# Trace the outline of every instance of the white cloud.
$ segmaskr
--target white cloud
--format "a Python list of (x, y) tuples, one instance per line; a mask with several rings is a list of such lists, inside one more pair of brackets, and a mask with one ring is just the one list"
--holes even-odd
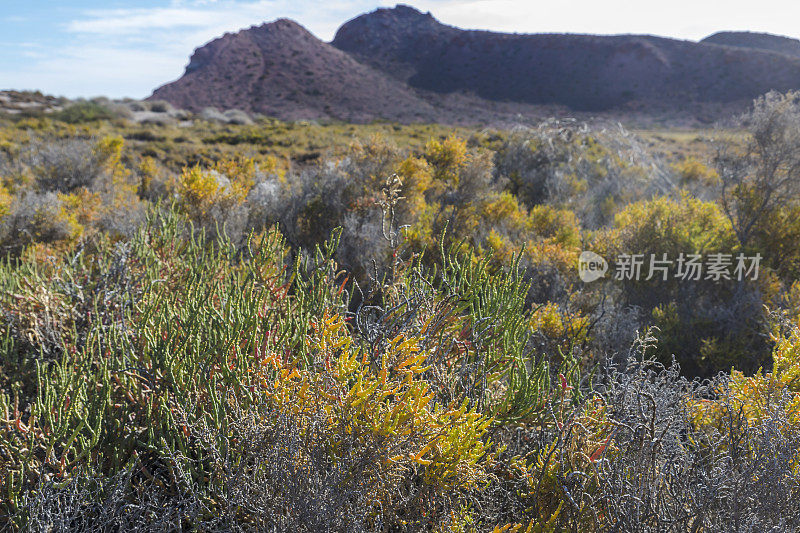
[(0, 72), (0, 79), (14, 79), (14, 88), (20, 89), (39, 90), (68, 97), (107, 95), (115, 97), (146, 97), (156, 85), (177, 77), (174, 58), (166, 57), (158, 51), (152, 52), (101, 47), (77, 47), (64, 49), (56, 55), (38, 56), (37, 60), (22, 68), (18, 68), (11, 72)]
[(84, 33), (104, 35), (137, 34), (142, 31), (156, 29), (167, 29), (204, 26), (217, 23), (219, 14), (211, 11), (201, 11), (189, 9), (171, 8), (146, 10), (141, 9), (133, 10), (114, 10), (89, 12), (85, 19), (70, 21), (67, 25), (67, 30), (74, 33)]
[(371, 2), (348, 1), (328, 2), (316, 6), (312, 9), (303, 3), (290, 0), (264, 0), (248, 1), (226, 0), (198, 0), (191, 2), (174, 2), (168, 7), (152, 8), (93, 10), (85, 12), (81, 18), (67, 22), (66, 28), (70, 33), (111, 37), (123, 37), (142, 34), (149, 31), (199, 29), (209, 31), (223, 28), (233, 31), (284, 17), (294, 18), (323, 39), (330, 39), (336, 29), (351, 12), (353, 16), (363, 11)]

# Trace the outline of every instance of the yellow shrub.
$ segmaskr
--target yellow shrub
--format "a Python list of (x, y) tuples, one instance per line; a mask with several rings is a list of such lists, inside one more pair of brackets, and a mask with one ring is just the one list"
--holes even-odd
[(683, 183), (698, 183), (708, 185), (715, 185), (719, 180), (719, 176), (716, 170), (707, 166), (695, 158), (690, 156), (677, 163), (672, 165), (673, 169), (678, 173)]
[(549, 243), (561, 245), (568, 249), (578, 250), (581, 244), (580, 229), (577, 217), (572, 211), (564, 209), (557, 209), (549, 206), (542, 205), (533, 207), (530, 215), (532, 223), (532, 229), (533, 233)]
[(595, 245), (595, 249), (604, 257), (614, 257), (622, 253), (667, 253), (669, 257), (675, 258), (681, 253), (707, 253), (718, 251), (733, 253), (737, 248), (737, 242), (730, 222), (717, 203), (704, 201), (683, 195), (678, 200), (664, 197), (633, 203), (615, 215), (613, 228), (601, 235)]
[(155, 159), (151, 157), (144, 157), (140, 162), (138, 166), (138, 170), (140, 177), (140, 181), (137, 192), (140, 196), (145, 196), (150, 190), (153, 180), (159, 178), (161, 174), (159, 166)]
[(545, 206), (535, 206), (529, 213), (511, 193), (504, 192), (491, 198), (482, 205), (480, 213), (475, 214), (475, 224), (483, 223), (489, 227), (487, 236), (484, 242), (475, 242), (473, 236), (473, 245), (481, 252), (485, 247), (492, 253), (495, 260), (502, 264), (507, 264), (524, 249), (524, 257), (531, 266), (549, 264), (566, 276), (574, 275), (581, 242), (580, 228), (577, 218), (572, 211)]
[(532, 229), (532, 222), (528, 215), (527, 211), (520, 205), (518, 199), (509, 192), (504, 192), (484, 203), (481, 214), (487, 223), (493, 226), (501, 224), (506, 228), (515, 232), (526, 232)]
[(417, 220), (403, 231), (403, 236), (411, 247), (416, 250), (420, 250), (427, 246), (428, 248), (435, 241), (434, 228), (434, 222), (438, 209), (438, 205), (434, 204), (422, 203), (417, 214)]
[(107, 171), (112, 178), (112, 182), (116, 187), (127, 185), (127, 179), (130, 175), (130, 170), (122, 163), (122, 154), (124, 147), (124, 140), (118, 136), (106, 137), (100, 140), (95, 148), (96, 153), (101, 159)]
[(195, 219), (206, 217), (215, 203), (229, 201), (236, 197), (236, 192), (226, 190), (222, 177), (215, 171), (206, 171), (197, 166), (185, 168), (178, 180), (178, 188), (182, 206), (185, 212)]
[(795, 281), (789, 286), (782, 298), (784, 304), (779, 306), (783, 308), (786, 316), (794, 325), (800, 327), (800, 281)]
[[(492, 227), (486, 239), (485, 245), (488, 249), (487, 251), (492, 254), (493, 258), (503, 264), (509, 264), (518, 252), (518, 248), (501, 235)], [(482, 246), (478, 246), (477, 250), (480, 255), (484, 251)]]
[(203, 171), (198, 165), (188, 169), (184, 169), (179, 179), (179, 183), (183, 198), (192, 205), (199, 206), (211, 202), (219, 190), (220, 185), (216, 177), (210, 173)]
[(540, 333), (552, 341), (563, 350), (567, 350), (575, 344), (585, 341), (590, 319), (579, 312), (570, 313), (561, 310), (557, 304), (551, 302), (537, 308), (532, 312), (530, 320), (531, 329)]
[(490, 444), (482, 439), (491, 420), (468, 408), (465, 403), (445, 405), (435, 402), (434, 393), (422, 375), (427, 369), (426, 360), (429, 354), (419, 346), (417, 339), (400, 335), (390, 340), (383, 352), (374, 354), (360, 350), (354, 345), (342, 317), (327, 314), (316, 323), (308, 340), (311, 349), (324, 368), (319, 372), (283, 361), (277, 354), (268, 355), (262, 363), (264, 370), (263, 388), (272, 404), (283, 412), (290, 413), (306, 425), (322, 414), (329, 425), (330, 444), (334, 459), (345, 435), (364, 443), (379, 442), (384, 452), (383, 464), (377, 465), (381, 478), (389, 482), (376, 498), (388, 498), (391, 482), (410, 468), (418, 469), (425, 483), (444, 488), (467, 488), (485, 480), (486, 475), (480, 463)]
[[(202, 169), (199, 165), (189, 168), (184, 168), (176, 184), (177, 191), (181, 206), (186, 213), (196, 221), (205, 222), (215, 206), (220, 208), (222, 212), (234, 206), (241, 205), (256, 182), (256, 176), (260, 170), (254, 159), (247, 158), (219, 160), (211, 169)], [(273, 170), (277, 171), (277, 160), (272, 160)]]
[(433, 181), (432, 169), (425, 159), (410, 157), (401, 162), (397, 168), (396, 172), (401, 179), (403, 184), (402, 192), (405, 200), (399, 206), (409, 213), (412, 217), (416, 216), (425, 209), (426, 198), (437, 195), (441, 192), (441, 186)]
[[(239, 202), (243, 202), (248, 193), (255, 184), (256, 178), (256, 174), (259, 169), (254, 159), (241, 157), (237, 159), (224, 159), (216, 162), (213, 168), (214, 171), (228, 178), (230, 182), (230, 189), (229, 193)], [(269, 164), (272, 169), (277, 169), (277, 160), (273, 157)]]
[(12, 200), (11, 194), (9, 192), (0, 181), (0, 219), (6, 215), (10, 212), (10, 208)]
[[(719, 400), (699, 400), (692, 404), (695, 423), (699, 426), (722, 427), (729, 408), (744, 415), (748, 421), (756, 423), (765, 421), (776, 408), (784, 408), (791, 427), (797, 428), (800, 424), (800, 330), (796, 329), (786, 337), (776, 339), (776, 345), (773, 351), (773, 372), (766, 372), (760, 370), (751, 376), (745, 376), (741, 371), (732, 370), (728, 390)], [(788, 405), (781, 405), (777, 400), (788, 397)]]
[(468, 156), (466, 141), (455, 136), (451, 135), (442, 141), (434, 140), (429, 141), (425, 149), (425, 159), (430, 163), (434, 170), (434, 178), (438, 180), (456, 185), (458, 184), (460, 170), (467, 164)]
[(62, 208), (67, 215), (77, 225), (78, 233), (82, 234), (86, 229), (91, 227), (99, 218), (104, 208), (102, 199), (99, 193), (94, 193), (82, 188), (70, 194), (59, 194), (59, 198), (62, 203)]

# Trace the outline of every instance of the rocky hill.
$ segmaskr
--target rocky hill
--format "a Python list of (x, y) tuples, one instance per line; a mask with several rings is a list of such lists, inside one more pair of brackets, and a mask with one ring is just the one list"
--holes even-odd
[(764, 33), (744, 32), (718, 32), (702, 40), (701, 43), (707, 43), (724, 45), (773, 52), (795, 57), (800, 58), (800, 40), (787, 37)]
[(436, 92), (471, 91), (488, 100), (507, 100), (539, 104), (558, 103), (576, 110), (602, 111), (620, 107), (632, 101), (649, 101), (679, 106), (688, 102), (729, 102), (750, 99), (771, 89), (800, 88), (800, 60), (764, 51), (638, 35), (605, 36), (562, 34), (507, 34), (482, 31), (468, 31), (444, 25), (431, 16), (408, 7), (400, 6), (394, 9), (380, 9), (352, 20), (339, 28), (332, 45), (416, 88)]
[(331, 43), (322, 42), (297, 23), (285, 19), (221, 37), (196, 50), (183, 77), (156, 90), (152, 97), (196, 112), (210, 106), (222, 109), (236, 108), (286, 119), (333, 118), (351, 121), (367, 121), (380, 118), (406, 122), (419, 121), (464, 122), (526, 114), (578, 113), (619, 115), (634, 113), (703, 116), (706, 120), (744, 108), (751, 99), (768, 91), (800, 88), (800, 58), (765, 46), (741, 46), (745, 40), (714, 36), (700, 43), (641, 35), (511, 34), (460, 29), (440, 23), (431, 15), (403, 5), (362, 15), (342, 25)]
[(183, 77), (156, 90), (150, 99), (168, 101), (175, 106), (197, 112), (206, 107), (225, 109), (236, 108), (252, 113), (260, 113), (285, 119), (306, 119), (333, 116), (350, 121), (364, 121), (379, 116), (389, 119), (406, 119), (416, 113), (429, 114), (433, 111), (430, 105), (416, 96), (410, 88), (359, 62), (346, 53), (319, 40), (296, 22), (286, 19), (280, 20), (221, 37), (196, 50)]

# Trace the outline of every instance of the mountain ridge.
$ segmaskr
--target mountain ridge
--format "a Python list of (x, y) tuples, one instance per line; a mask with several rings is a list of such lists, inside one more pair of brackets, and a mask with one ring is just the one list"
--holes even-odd
[(385, 119), (406, 122), (449, 122), (484, 121), (517, 114), (546, 115), (554, 112), (615, 115), (634, 112), (704, 116), (703, 120), (745, 108), (752, 99), (768, 91), (800, 88), (800, 40), (797, 55), (771, 49), (786, 41), (758, 41), (725, 31), (698, 42), (644, 35), (524, 34), (461, 29), (441, 23), (430, 14), (402, 4), (392, 8), (381, 8), (344, 22), (330, 43), (324, 43), (296, 22), (285, 18), (222, 36), (195, 50), (182, 78), (156, 89), (151, 96), (197, 112), (204, 107), (237, 108), (289, 120), (326, 118), (358, 122)]
[(711, 35), (701, 40), (700, 43), (709, 43), (772, 52), (790, 56), (800, 58), (800, 40), (784, 36), (766, 33), (739, 31), (722, 31)]
[(463, 30), (443, 24), (407, 6), (398, 9), (379, 9), (352, 19), (339, 28), (332, 44), (378, 70), (403, 74), (399, 79), (418, 89), (442, 93), (473, 87), (479, 96), (491, 100), (510, 100), (536, 104), (562, 104), (579, 111), (598, 112), (620, 107), (631, 101), (671, 100), (678, 104), (686, 102), (727, 102), (750, 99), (771, 89), (784, 90), (800, 86), (800, 60), (779, 56), (780, 69), (771, 64), (776, 57), (768, 52), (643, 35), (513, 34), (476, 30)]

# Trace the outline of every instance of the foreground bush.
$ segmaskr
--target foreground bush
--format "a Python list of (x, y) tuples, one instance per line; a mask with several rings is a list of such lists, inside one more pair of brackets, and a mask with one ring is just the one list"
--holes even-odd
[[(197, 232), (178, 214), (155, 212), (131, 242), (115, 244), (105, 238), (44, 263), (33, 257), (4, 265), (0, 277), (2, 378), (0, 460), (3, 521), (12, 529), (60, 531), (137, 528), (142, 530), (445, 531), (752, 531), (796, 527), (800, 487), (797, 473), (798, 433), (796, 415), (797, 332), (789, 328), (777, 341), (773, 374), (721, 376), (707, 383), (692, 382), (651, 360), (654, 339), (646, 337), (635, 344), (624, 366), (604, 365), (582, 380), (577, 362), (557, 341), (539, 352), (543, 332), (556, 339), (567, 325), (553, 307), (529, 307), (528, 288), (520, 269), (503, 270), (458, 249), (440, 251), (444, 261), (430, 271), (422, 259), (397, 260), (393, 275), (352, 301), (359, 288), (333, 261), (338, 235), (312, 255), (294, 260), (276, 230), (251, 236), (244, 249)], [(551, 348), (561, 352), (561, 358), (546, 357)]]
[[(658, 329), (659, 345), (656, 350), (662, 363), (668, 364), (674, 356), (687, 376), (711, 377), (721, 369), (729, 370), (734, 366), (743, 371), (753, 372), (768, 362), (771, 348), (765, 306), (774, 307), (774, 276), (770, 270), (761, 265), (756, 281), (744, 275), (740, 280), (734, 273), (737, 256), (741, 251), (729, 222), (718, 205), (685, 196), (678, 199), (658, 198), (629, 205), (615, 217), (614, 226), (597, 237), (593, 247), (602, 255), (614, 261), (626, 254), (639, 253), (644, 259), (636, 279), (612, 280), (608, 282), (617, 305), (637, 309), (642, 326), (655, 325)], [(693, 279), (689, 267), (683, 266), (683, 277), (679, 276), (680, 258), (687, 258), (696, 253), (706, 264), (715, 253), (730, 258), (730, 275), (716, 279), (706, 271)], [(651, 258), (669, 261), (666, 274), (656, 269), (650, 271)]]
[[(152, 126), (123, 141), (106, 122), (66, 127), (53, 137), (0, 135), (0, 529), (43, 531), (101, 530), (304, 531), (778, 531), (798, 529), (798, 401), (800, 285), (795, 279), (795, 202), (779, 191), (743, 238), (742, 224), (769, 184), (797, 178), (789, 167), (764, 175), (765, 149), (739, 161), (735, 147), (716, 163), (742, 163), (741, 173), (710, 170), (691, 159), (676, 169), (687, 192), (674, 193), (671, 178), (627, 133), (549, 122), (537, 130), (475, 135), (468, 141), (442, 134), (407, 151), (377, 138), (295, 166), (259, 151), (226, 152), (209, 137), (201, 148), (188, 137), (169, 145), (167, 135), (189, 135), (189, 129)], [(612, 261), (621, 254), (764, 253), (759, 280), (605, 279), (583, 284), (576, 273), (577, 256), (590, 248)], [(770, 96), (756, 105), (753, 141), (772, 148), (796, 141), (796, 99)], [(272, 130), (248, 127), (264, 149)], [(19, 122), (18, 127), (47, 129), (43, 120)]]
[[(241, 253), (225, 239), (215, 242), (197, 235), (180, 219), (170, 215), (154, 217), (129, 245), (99, 241), (95, 250), (66, 257), (62, 263), (8, 265), (3, 275), (3, 407), (6, 423), (2, 430), (3, 493), (8, 495), (8, 513), (18, 509), (15, 520), (26, 520), (24, 499), (81, 477), (114, 476), (135, 469), (131, 490), (141, 481), (157, 479), (174, 490), (198, 490), (218, 502), (231, 497), (219, 471), (240, 463), (233, 454), (236, 419), (259, 413), (280, 413), (290, 425), (325, 440), (306, 452), (338, 463), (340, 454), (354, 454), (363, 471), (347, 473), (348, 480), (359, 485), (372, 478), (384, 488), (371, 490), (357, 513), (374, 524), (429, 521), (448, 491), (466, 491), (488, 479), (481, 465), (489, 446), (485, 433), (492, 419), (521, 419), (540, 407), (537, 392), (548, 380), (542, 363), (532, 368), (523, 361), (527, 324), (518, 277), (489, 277), (484, 265), (449, 262), (439, 281), (420, 279), (416, 269), (403, 278), (415, 285), (415, 304), (400, 312), (403, 301), (396, 292), (392, 314), (374, 316), (375, 307), (352, 316), (346, 314), (346, 282), (331, 263), (332, 247), (306, 262), (285, 263), (286, 251), (277, 234), (267, 233)], [(451, 293), (430, 292), (430, 281), (445, 285)], [(264, 518), (287, 521), (299, 504), (290, 501), (289, 515)], [(406, 493), (392, 495), (399, 480), (407, 479)], [(410, 508), (404, 515), (393, 507), (398, 497)], [(360, 325), (354, 330), (343, 326), (346, 316)], [(457, 512), (460, 507), (452, 503), (445, 510)], [(261, 425), (259, 431), (278, 431)]]

